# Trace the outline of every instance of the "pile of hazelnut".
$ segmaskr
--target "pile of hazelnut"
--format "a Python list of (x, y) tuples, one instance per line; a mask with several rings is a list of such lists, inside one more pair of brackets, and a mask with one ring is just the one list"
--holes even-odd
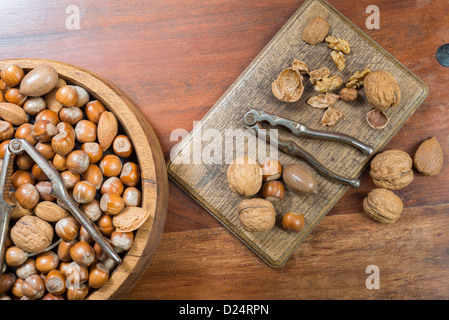
[[(59, 171), (65, 186), (80, 208), (106, 238), (117, 253), (124, 254), (133, 244), (134, 232), (117, 232), (113, 222), (113, 217), (120, 214), (125, 207), (137, 207), (141, 205), (141, 182), (140, 171), (131, 141), (123, 132), (114, 114), (106, 109), (102, 102), (92, 99), (85, 88), (67, 83), (50, 65), (40, 65), (26, 73), (20, 66), (11, 64), (3, 67), (0, 73), (0, 158), (3, 159), (8, 143), (14, 138), (25, 139)], [(0, 279), (0, 299), (6, 299), (84, 300), (90, 292), (103, 286), (116, 266), (94, 241), (90, 235), (71, 215), (61, 202), (50, 194), (51, 183), (43, 172), (26, 153), (15, 157), (14, 172), (11, 177), (11, 197), (15, 204), (11, 212), (11, 219), (5, 254), (5, 268)]]
[[(256, 160), (248, 156), (242, 156), (235, 159), (232, 164), (228, 167), (227, 174), (228, 185), (233, 192), (244, 197), (238, 207), (239, 220), (242, 226), (246, 231), (255, 232), (266, 231), (272, 229), (275, 225), (277, 213), (273, 204), (281, 201), (284, 197), (286, 190), (285, 186), (293, 192), (301, 194), (308, 193), (317, 193), (317, 182), (316, 178), (312, 172), (302, 165), (297, 163), (290, 164), (284, 167), (278, 159), (269, 159), (261, 164)], [(303, 230), (305, 222), (304, 215), (295, 211), (289, 211), (283, 214), (282, 221), (282, 228), (287, 231), (299, 233)]]

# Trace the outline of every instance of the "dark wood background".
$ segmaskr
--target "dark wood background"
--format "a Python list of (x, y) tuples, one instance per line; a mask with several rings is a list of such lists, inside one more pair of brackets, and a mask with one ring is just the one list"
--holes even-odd
[[(170, 184), (169, 210), (165, 230), (155, 257), (139, 281), (124, 299), (449, 299), (449, 171), (445, 167), (438, 177), (417, 176), (410, 186), (397, 192), (406, 205), (403, 215), (394, 225), (381, 225), (371, 220), (363, 213), (362, 201), (373, 185), (366, 171), (361, 177), (362, 185), (358, 190), (349, 190), (281, 269), (273, 269), (267, 265), (174, 184)], [(86, 68), (103, 76), (118, 86), (135, 101), (157, 133), (166, 158), (177, 141), (170, 141), (171, 131), (179, 128), (191, 130), (194, 122), (200, 120), (244, 70), (304, 1), (290, 0), (257, 0), (251, 1), (225, 0), (79, 1), (21, 0), (12, 2), (1, 1), (0, 59), (32, 57), (59, 60)], [(440, 66), (434, 56), (439, 45), (449, 42), (449, 3), (445, 0), (330, 0), (329, 2), (429, 85), (430, 93), (426, 100), (388, 145), (387, 149), (398, 148), (413, 154), (421, 141), (435, 135), (441, 143), (447, 160), (449, 141), (447, 81), (449, 69)], [(364, 11), (370, 4), (380, 7), (380, 30), (366, 30), (365, 21), (369, 15)], [(74, 4), (80, 8), (80, 30), (66, 29), (66, 7)], [(368, 265), (377, 265), (380, 271), (380, 289), (370, 290), (365, 287)]]

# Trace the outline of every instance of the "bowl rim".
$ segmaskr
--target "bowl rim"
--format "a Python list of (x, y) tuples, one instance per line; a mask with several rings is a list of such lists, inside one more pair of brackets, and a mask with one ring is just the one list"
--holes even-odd
[(45, 59), (25, 58), (0, 60), (0, 71), (5, 65), (15, 64), (25, 69), (32, 69), (41, 64), (51, 65), (63, 79), (68, 80), (70, 84), (79, 85), (86, 89), (91, 96), (103, 103), (108, 110), (114, 113), (123, 129), (132, 141), (141, 170), (142, 192), (142, 208), (150, 212), (148, 219), (136, 232), (133, 245), (123, 258), (123, 262), (113, 272), (108, 282), (102, 287), (89, 294), (87, 300), (120, 299), (134, 286), (148, 266), (158, 246), (166, 221), (168, 201), (168, 177), (165, 159), (158, 139), (152, 127), (138, 107), (122, 90), (106, 79), (84, 68), (58, 61)]

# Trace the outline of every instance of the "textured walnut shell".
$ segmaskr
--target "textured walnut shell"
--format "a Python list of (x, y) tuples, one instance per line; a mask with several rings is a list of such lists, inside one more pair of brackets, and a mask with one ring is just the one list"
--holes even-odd
[(272, 91), (275, 97), (280, 100), (286, 102), (294, 102), (298, 101), (301, 97), (303, 93), (304, 89), (303, 82), (303, 77), (298, 69), (291, 67), (281, 72), (276, 80), (272, 84)]
[(309, 44), (314, 45), (318, 43), (323, 41), (327, 35), (329, 31), (329, 24), (325, 18), (321, 17), (313, 17), (308, 23), (304, 29), (302, 35), (302, 39)]
[(246, 156), (242, 156), (235, 159), (232, 164), (228, 167), (227, 174), (227, 178), (230, 189), (234, 192), (241, 195), (246, 197), (251, 196), (257, 193), (260, 189), (262, 185), (263, 175), (262, 169), (259, 163), (254, 159), (250, 157)]
[(421, 173), (425, 175), (431, 176), (436, 175), (440, 172), (443, 166), (443, 152), (440, 144), (437, 138), (433, 137), (421, 143), (416, 152), (414, 158), (414, 164), (416, 169)]
[(366, 214), (376, 221), (384, 223), (392, 223), (396, 221), (400, 216), (403, 210), (403, 204), (402, 200), (391, 191), (383, 188), (376, 188), (371, 191), (363, 201), (363, 207)]
[(369, 174), (373, 179), (374, 184), (379, 187), (394, 190), (400, 189), (405, 187), (413, 181), (412, 159), (406, 152), (399, 150), (388, 150), (376, 155), (371, 162), (371, 169)]
[(364, 86), (366, 97), (370, 104), (375, 108), (385, 112), (391, 107), (397, 106), (401, 100), (401, 92), (397, 82), (393, 76), (387, 71), (382, 70), (372, 72), (367, 75), (364, 80)]
[(269, 201), (264, 199), (254, 198), (252, 199), (245, 199), (241, 201), (238, 207), (239, 216), (239, 220), (244, 229), (250, 232), (256, 232), (265, 231), (270, 229), (274, 226), (275, 222), (276, 214), (273, 204)]
[(42, 251), (50, 245), (51, 245), (53, 237), (53, 229), (51, 225), (47, 222), (35, 216), (25, 216), (18, 220), (15, 224), (11, 230), (11, 238), (15, 245), (25, 251), (33, 253), (38, 253)]

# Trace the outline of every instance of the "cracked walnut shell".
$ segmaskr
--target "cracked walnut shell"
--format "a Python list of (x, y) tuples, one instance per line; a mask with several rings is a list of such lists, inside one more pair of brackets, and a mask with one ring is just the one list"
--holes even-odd
[[(307, 65), (303, 64), (299, 61), (295, 60), (292, 67), (288, 68), (281, 72), (276, 80), (272, 84), (272, 91), (275, 97), (280, 100), (284, 102), (294, 102), (298, 101), (301, 97), (304, 91), (302, 71), (303, 73), (307, 70)], [(306, 69), (304, 70), (304, 65)]]
[(392, 223), (396, 221), (400, 216), (403, 210), (403, 204), (402, 200), (391, 191), (383, 188), (377, 188), (369, 192), (367, 196), (363, 202), (363, 206), (364, 210), (369, 217), (376, 221), (384, 223)]
[(251, 199), (245, 199), (238, 204), (239, 219), (240, 223), (246, 231), (252, 232), (256, 232), (265, 231), (270, 229), (274, 226), (276, 218), (276, 213), (273, 204), (269, 201), (264, 199), (256, 198)]
[(263, 178), (263, 174), (262, 169), (259, 163), (254, 159), (250, 157), (246, 156), (242, 156), (235, 159), (231, 165), (229, 165), (227, 172), (227, 178), (228, 184), (230, 188), (233, 192), (241, 195), (247, 197), (251, 196), (255, 194), (261, 189)]
[(393, 190), (397, 190), (406, 187), (413, 181), (414, 177), (412, 167), (413, 162), (408, 153), (400, 150), (387, 150), (375, 156), (371, 162), (371, 169), (369, 173), (372, 178), (375, 185), (382, 188)]

